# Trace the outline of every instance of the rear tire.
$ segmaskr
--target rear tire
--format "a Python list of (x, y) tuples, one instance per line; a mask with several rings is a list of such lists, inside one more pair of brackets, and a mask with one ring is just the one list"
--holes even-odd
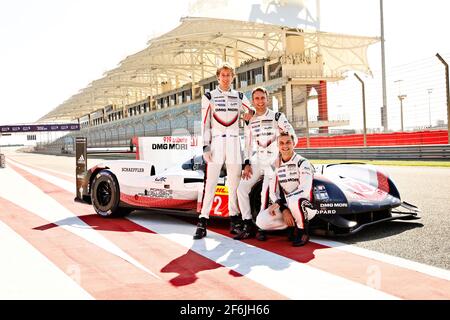
[(106, 218), (123, 217), (129, 214), (133, 210), (130, 208), (123, 208), (119, 207), (120, 197), (120, 190), (118, 182), (113, 173), (108, 170), (103, 170), (96, 174), (92, 185), (91, 194), (92, 204), (97, 214)]

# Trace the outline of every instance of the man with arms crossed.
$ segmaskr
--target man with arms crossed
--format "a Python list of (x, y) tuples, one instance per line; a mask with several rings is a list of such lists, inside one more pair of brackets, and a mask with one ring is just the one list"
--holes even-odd
[[(308, 225), (308, 221), (313, 218), (313, 212), (306, 209), (313, 208), (310, 202), (312, 198), (312, 190), (314, 169), (308, 160), (295, 153), (294, 148), (293, 137), (288, 134), (282, 133), (278, 139), (278, 143), (280, 154), (279, 158), (275, 162), (275, 172), (270, 181), (270, 197), (273, 203), (269, 208), (260, 212), (257, 217), (256, 222), (257, 226), (262, 230), (282, 230), (291, 227), (294, 232), (290, 234), (289, 238), (292, 242), (293, 246), (304, 246), (309, 240)], [(265, 233), (259, 234), (259, 240), (265, 240)]]
[(227, 178), (229, 198), (228, 202), (229, 214), (231, 222), (230, 227), (230, 233), (237, 233), (240, 229), (240, 220), (237, 196), (237, 191), (242, 169), (242, 163), (239, 133), (239, 121), (241, 113), (245, 113), (244, 120), (249, 120), (254, 111), (244, 94), (231, 89), (231, 85), (235, 75), (233, 67), (226, 63), (217, 68), (218, 87), (214, 90), (205, 94), (202, 99), (202, 121), (203, 155), (207, 163), (206, 168), (201, 212), (194, 237), (194, 239), (201, 239), (207, 235), (206, 229), (215, 194), (215, 190), (223, 164), (226, 163), (227, 171)]
[(234, 238), (238, 240), (253, 237), (255, 234), (251, 211), (249, 195), (254, 185), (264, 176), (261, 194), (261, 207), (255, 209), (259, 212), (267, 207), (269, 195), (269, 180), (273, 172), (272, 166), (278, 155), (277, 138), (282, 131), (294, 137), (293, 141), (296, 146), (297, 140), (293, 127), (289, 123), (284, 114), (270, 110), (268, 107), (268, 93), (266, 89), (262, 87), (256, 87), (252, 93), (252, 101), (255, 108), (256, 112), (244, 128), (245, 136), (245, 148), (244, 152), (245, 158), (245, 165), (240, 183), (238, 189), (238, 199), (244, 224), (242, 231)]

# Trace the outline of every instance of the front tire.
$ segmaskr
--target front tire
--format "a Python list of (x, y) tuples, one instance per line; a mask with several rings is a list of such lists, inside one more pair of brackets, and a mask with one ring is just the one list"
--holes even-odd
[(120, 217), (124, 217), (132, 211), (128, 208), (123, 208), (119, 207), (120, 197), (120, 190), (118, 182), (116, 178), (113, 173), (108, 170), (101, 170), (96, 176), (93, 182), (91, 190), (91, 194), (92, 204), (97, 214), (103, 217), (109, 218)]

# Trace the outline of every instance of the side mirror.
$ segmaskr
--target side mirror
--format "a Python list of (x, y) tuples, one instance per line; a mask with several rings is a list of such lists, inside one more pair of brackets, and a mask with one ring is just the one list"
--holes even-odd
[(202, 156), (196, 156), (187, 161), (182, 164), (182, 168), (185, 170), (191, 170), (195, 171), (200, 170), (205, 171), (206, 167), (206, 163)]
[(204, 155), (200, 156), (193, 157), (193, 169), (191, 169), (195, 171), (199, 170), (204, 171), (206, 170), (206, 162), (203, 157), (203, 156)]

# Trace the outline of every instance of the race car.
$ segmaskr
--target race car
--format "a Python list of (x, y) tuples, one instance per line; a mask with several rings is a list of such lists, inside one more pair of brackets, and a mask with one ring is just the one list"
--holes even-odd
[[(150, 161), (134, 160), (117, 160), (105, 161), (88, 170), (83, 178), (83, 200), (92, 204), (97, 214), (103, 217), (123, 217), (134, 210), (156, 209), (172, 213), (185, 214), (196, 216), (200, 213), (206, 164), (201, 154), (156, 174), (156, 167)], [(313, 208), (308, 212), (311, 234), (332, 236), (353, 234), (370, 225), (395, 219), (406, 220), (419, 219), (419, 210), (416, 206), (402, 201), (398, 189), (388, 174), (376, 166), (359, 163), (342, 163), (338, 164), (316, 165), (313, 184)], [(223, 166), (210, 215), (214, 217), (228, 217), (228, 190), (226, 184), (226, 170)], [(262, 184), (261, 180), (253, 188), (250, 195), (253, 216), (255, 220), (260, 206), (260, 197)]]

